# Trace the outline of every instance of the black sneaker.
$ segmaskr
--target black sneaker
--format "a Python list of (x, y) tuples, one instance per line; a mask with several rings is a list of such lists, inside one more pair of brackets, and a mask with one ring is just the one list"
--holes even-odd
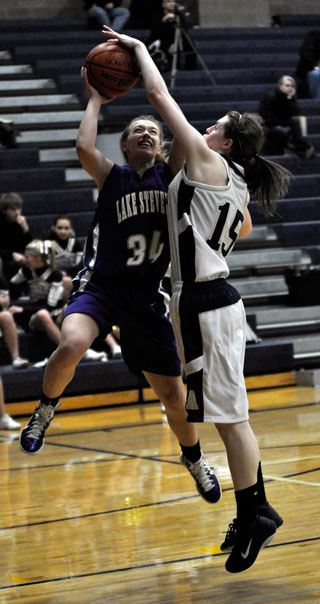
[(256, 559), (261, 549), (269, 543), (276, 531), (276, 524), (272, 520), (258, 515), (255, 521), (246, 525), (240, 525), (238, 524), (235, 544), (226, 562), (225, 567), (228, 572), (233, 573), (241, 572), (252, 566)]
[[(263, 504), (259, 505), (257, 510), (259, 515), (267, 518), (271, 520), (275, 523), (277, 528), (279, 528), (283, 524), (283, 520), (274, 508), (268, 503)], [(235, 517), (229, 525), (226, 534), (224, 542), (221, 544), (220, 549), (225, 552), (230, 551), (235, 544), (237, 531), (237, 520)]]
[(267, 518), (271, 520), (275, 523), (277, 528), (278, 528), (283, 524), (283, 520), (282, 518), (274, 508), (267, 502), (266, 503), (259, 505), (257, 510), (259, 515)]
[(235, 545), (237, 530), (237, 518), (234, 518), (232, 522), (230, 523), (226, 532), (225, 538), (223, 543), (220, 546), (220, 550), (223, 551), (228, 552), (226, 551), (231, 551), (233, 546)]
[(39, 405), (34, 411), (28, 423), (21, 433), (20, 438), (20, 446), (24, 452), (33, 454), (41, 451), (44, 445), (44, 441), (45, 433), (54, 415), (55, 408), (51, 405)]
[(198, 462), (194, 463), (189, 462), (181, 452), (180, 459), (181, 463), (186, 467), (194, 479), (199, 493), (208, 503), (215, 503), (219, 501), (221, 497), (221, 489), (219, 481), (214, 471), (204, 459), (202, 454)]

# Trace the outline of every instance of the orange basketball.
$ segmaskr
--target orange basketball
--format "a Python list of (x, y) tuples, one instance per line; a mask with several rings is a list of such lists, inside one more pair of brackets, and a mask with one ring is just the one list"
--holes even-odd
[(139, 73), (138, 66), (135, 57), (134, 51), (118, 44), (111, 44), (101, 43), (92, 49), (87, 56), (85, 62), (89, 82), (104, 98), (109, 99), (115, 98), (123, 94), (135, 86)]

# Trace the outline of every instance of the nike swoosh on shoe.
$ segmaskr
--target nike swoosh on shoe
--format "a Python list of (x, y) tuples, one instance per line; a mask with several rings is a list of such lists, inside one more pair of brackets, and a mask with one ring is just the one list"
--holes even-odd
[(245, 551), (246, 552), (240, 552), (242, 558), (244, 559), (248, 558), (250, 551), (250, 550), (252, 543), (252, 537), (249, 542), (248, 546)]

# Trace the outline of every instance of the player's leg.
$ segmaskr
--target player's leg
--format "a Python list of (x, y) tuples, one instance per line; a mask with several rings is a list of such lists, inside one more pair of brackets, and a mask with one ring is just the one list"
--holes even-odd
[[(283, 524), (283, 520), (276, 510), (269, 503), (266, 496), (259, 454), (256, 453), (257, 449), (257, 445), (255, 437), (247, 421), (246, 425), (240, 424), (225, 426), (217, 424), (217, 428), (225, 444), (228, 455), (228, 459), (229, 465), (236, 491), (241, 491), (241, 487), (243, 486), (246, 473), (242, 473), (241, 460), (249, 468), (254, 460), (253, 471), (247, 479), (247, 484), (256, 484), (257, 489), (257, 514), (273, 521), (278, 529)], [(231, 551), (236, 542), (237, 533), (239, 524), (239, 514), (229, 525), (224, 541), (221, 546), (221, 551)], [(245, 452), (244, 456), (238, 458), (238, 449), (236, 449), (239, 439), (240, 431), (246, 440), (243, 444)], [(247, 463), (247, 454), (252, 450), (253, 454)], [(254, 466), (258, 463), (256, 475), (254, 473)], [(248, 428), (248, 440), (245, 436)]]
[(55, 351), (51, 355), (45, 370), (42, 390), (48, 399), (55, 399), (60, 396), (73, 377), (76, 367), (85, 353), (91, 345), (93, 341), (99, 334), (99, 328), (95, 320), (90, 315), (74, 313), (67, 316), (62, 323), (60, 341), (59, 345)]
[(160, 401), (164, 404), (166, 413), (170, 427), (176, 436), (181, 448), (181, 463), (187, 468), (194, 479), (198, 490), (200, 494), (207, 502), (216, 503), (221, 497), (221, 488), (214, 469), (205, 461), (200, 445), (198, 431), (196, 425), (192, 423), (188, 423), (185, 408), (186, 389), (180, 376), (166, 376), (144, 371), (145, 377), (157, 395)]
[(99, 329), (97, 324), (89, 315), (77, 313), (67, 315), (62, 324), (60, 341), (58, 347), (52, 354), (48, 362), (45, 372), (39, 406), (34, 411), (27, 425), (21, 432), (20, 441), (21, 448), (28, 453), (36, 453), (43, 449), (45, 433), (54, 415), (54, 411), (59, 402), (59, 399), (65, 388), (73, 377), (77, 365), (88, 348), (99, 333)]
[(195, 424), (187, 423), (187, 417), (185, 409), (185, 405), (186, 391), (180, 376), (164, 376), (148, 372), (144, 372), (146, 379), (157, 395), (160, 401), (164, 404), (169, 425), (181, 444), (191, 447), (198, 441), (198, 432)]
[(275, 532), (277, 527), (274, 521), (258, 514), (259, 494), (258, 473), (260, 456), (258, 444), (249, 421), (231, 424), (217, 424), (217, 428), (226, 448), (229, 466), (234, 486), (237, 506), (237, 529), (234, 546), (226, 563), (226, 568), (229, 572), (236, 573), (247, 569), (253, 564), (257, 557), (261, 548), (271, 539)]

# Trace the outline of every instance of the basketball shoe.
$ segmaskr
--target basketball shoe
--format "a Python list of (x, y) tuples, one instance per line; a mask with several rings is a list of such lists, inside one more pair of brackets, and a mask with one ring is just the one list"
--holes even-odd
[[(275, 523), (277, 528), (278, 528), (283, 524), (283, 520), (277, 512), (270, 504), (266, 502), (258, 506), (257, 511), (259, 515), (269, 519)], [(230, 551), (235, 544), (237, 531), (237, 527), (238, 523), (237, 518), (234, 518), (232, 522), (229, 526), (227, 530), (224, 542), (221, 544), (220, 549), (225, 552)]]
[(33, 412), (28, 423), (22, 431), (20, 437), (20, 446), (24, 452), (34, 454), (40, 452), (44, 445), (45, 432), (54, 416), (55, 407), (49, 404), (49, 405), (40, 404)]
[(269, 543), (276, 531), (276, 524), (272, 520), (258, 515), (256, 519), (251, 523), (243, 525), (238, 525), (236, 536), (235, 543), (225, 565), (226, 570), (231, 573), (236, 573), (244, 571), (253, 565), (261, 549)]
[(217, 503), (221, 497), (221, 489), (219, 481), (214, 471), (204, 459), (202, 454), (198, 462), (193, 463), (187, 460), (185, 456), (181, 453), (180, 458), (181, 463), (186, 467), (195, 481), (199, 493), (208, 503)]

